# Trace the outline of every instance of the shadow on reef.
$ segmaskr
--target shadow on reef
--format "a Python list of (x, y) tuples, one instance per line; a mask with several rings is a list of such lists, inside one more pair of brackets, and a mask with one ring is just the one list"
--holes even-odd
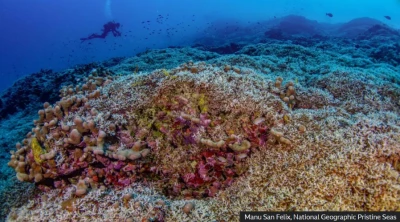
[(230, 43), (220, 46), (214, 46), (216, 47), (211, 46), (207, 46), (199, 44), (196, 44), (191, 47), (196, 48), (198, 48), (197, 49), (206, 51), (213, 52), (223, 55), (229, 54), (233, 54), (239, 51), (243, 48), (244, 45), (242, 45), (234, 43)]
[[(0, 120), (19, 111), (28, 112), (40, 108), (40, 104), (47, 101), (53, 103), (59, 99), (59, 91), (63, 85), (75, 85), (78, 83), (79, 79), (83, 77), (93, 69), (98, 69), (100, 73), (105, 72), (105, 68), (101, 65), (96, 63), (91, 63), (76, 67), (76, 68), (60, 72), (54, 72), (51, 70), (41, 70), (40, 72), (24, 77), (16, 82), (1, 95), (0, 100)], [(117, 61), (111, 60), (107, 62), (111, 65), (115, 65), (120, 59), (115, 60)]]
[[(254, 45), (255, 43), (276, 44), (286, 44), (299, 45), (307, 47), (316, 47), (324, 49), (334, 49), (350, 47), (365, 53), (369, 58), (380, 62), (384, 62), (396, 66), (400, 64), (399, 47), (400, 35), (399, 31), (394, 29), (375, 19), (369, 18), (358, 18), (342, 24), (334, 24), (320, 23), (316, 21), (310, 20), (302, 16), (290, 15), (282, 18), (250, 24), (246, 27), (242, 27), (238, 26), (234, 29), (231, 28), (227, 31), (215, 30), (211, 27), (207, 28), (207, 32), (202, 36), (197, 38), (194, 42), (193, 47), (205, 51), (215, 52), (222, 55), (229, 54), (239, 54), (244, 52), (240, 51), (246, 46)], [(246, 54), (252, 56), (248, 51)]]

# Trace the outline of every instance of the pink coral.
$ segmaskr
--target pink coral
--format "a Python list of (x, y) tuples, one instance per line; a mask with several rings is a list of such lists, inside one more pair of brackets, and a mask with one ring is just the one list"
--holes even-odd
[[(24, 144), (29, 144), (29, 139), (36, 136), (41, 144), (51, 144), (50, 151), (42, 155), (44, 163), (39, 166), (35, 163), (31, 150), (27, 145), (19, 146), (10, 165), (22, 172), (18, 165), (26, 165), (26, 172), (33, 171), (32, 175), (25, 175), (28, 181), (35, 177), (53, 182), (55, 187), (62, 187), (72, 181), (79, 181), (79, 186), (96, 187), (100, 184), (110, 186), (125, 187), (136, 181), (152, 182), (157, 187), (169, 194), (178, 196), (195, 197), (215, 196), (219, 190), (231, 185), (235, 178), (240, 176), (245, 159), (254, 151), (248, 148), (265, 147), (269, 129), (264, 118), (257, 118), (252, 122), (248, 116), (227, 118), (228, 113), (219, 113), (217, 102), (212, 107), (205, 103), (213, 102), (214, 97), (206, 98), (207, 93), (200, 87), (196, 93), (165, 92), (161, 89), (147, 105), (142, 107), (126, 106), (122, 109), (117, 109), (122, 104), (116, 104), (118, 100), (108, 101), (110, 94), (102, 95), (102, 91), (91, 81), (74, 91), (66, 90), (62, 92), (64, 98), (52, 109), (48, 103), (46, 110), (39, 111), (39, 119), (35, 121), (34, 135), (30, 134)], [(147, 79), (143, 81), (148, 85), (156, 85), (156, 80)], [(82, 195), (91, 189), (81, 189), (77, 194)], [(123, 96), (132, 96), (131, 92), (126, 92)], [(86, 178), (88, 184), (82, 182), (81, 178)], [(229, 133), (233, 128), (236, 135)], [(216, 109), (209, 112), (209, 106)], [(75, 91), (84, 93), (75, 95)], [(104, 102), (109, 107), (102, 107)], [(192, 89), (192, 87), (182, 87), (186, 89)], [(19, 164), (19, 159), (25, 161)], [(54, 139), (49, 142), (47, 138)]]

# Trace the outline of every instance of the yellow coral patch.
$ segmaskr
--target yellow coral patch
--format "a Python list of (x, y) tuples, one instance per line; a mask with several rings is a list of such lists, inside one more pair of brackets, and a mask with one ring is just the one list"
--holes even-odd
[(192, 161), (190, 164), (193, 169), (195, 169), (197, 165), (197, 162), (196, 161)]
[(204, 94), (200, 94), (199, 98), (198, 105), (200, 109), (201, 113), (205, 113), (208, 112), (208, 107), (206, 99)]
[(163, 74), (167, 77), (170, 76), (170, 73), (165, 69), (162, 70)]
[(290, 119), (291, 120), (289, 115), (285, 114), (283, 117), (284, 123), (286, 124), (290, 123)]
[(144, 81), (142, 80), (138, 80), (134, 82), (131, 84), (131, 87), (135, 87), (144, 85)]
[(37, 139), (36, 138), (32, 138), (31, 143), (31, 148), (33, 153), (34, 159), (37, 164), (40, 164), (44, 161), (40, 158), (40, 155), (45, 153), (43, 149), (40, 145)]

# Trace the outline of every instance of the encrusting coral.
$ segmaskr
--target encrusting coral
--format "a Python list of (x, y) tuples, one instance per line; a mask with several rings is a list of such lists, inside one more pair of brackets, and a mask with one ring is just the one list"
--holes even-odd
[(35, 137), (31, 139), (31, 143), (30, 145), (32, 149), (33, 154), (35, 162), (38, 164), (40, 164), (44, 161), (43, 160), (41, 157), (42, 154), (44, 154), (44, 152), (42, 148), (38, 142), (38, 141)]

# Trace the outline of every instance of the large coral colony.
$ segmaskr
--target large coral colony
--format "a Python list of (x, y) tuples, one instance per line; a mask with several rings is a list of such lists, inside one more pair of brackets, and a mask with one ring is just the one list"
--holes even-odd
[[(240, 69), (228, 65), (220, 69), (202, 63), (194, 64), (190, 62), (170, 71), (160, 70), (148, 76), (133, 76), (116, 78), (94, 69), (84, 85), (64, 87), (60, 92), (61, 100), (53, 105), (46, 102), (38, 113), (40, 119), (34, 120), (35, 126), (22, 142), (16, 145), (17, 150), (13, 152), (9, 164), (17, 173), (17, 180), (35, 182), (43, 191), (52, 188), (62, 188), (70, 184), (76, 184), (75, 196), (82, 196), (95, 189), (107, 186), (122, 187), (128, 186), (137, 181), (150, 183), (169, 197), (197, 198), (212, 197), (220, 190), (230, 186), (235, 179), (246, 172), (248, 163), (244, 160), (257, 150), (268, 148), (269, 144), (281, 143), (289, 146), (292, 142), (281, 133), (270, 128), (277, 121), (270, 111), (266, 112), (256, 102), (242, 98), (236, 98), (237, 94), (215, 96), (225, 79), (240, 90), (234, 81), (245, 81)], [(281, 99), (292, 109), (295, 105), (295, 91), (293, 82), (289, 82), (286, 87), (282, 86), (282, 78), (278, 78), (273, 87), (278, 95), (268, 99), (275, 104), (272, 112), (285, 112)], [(199, 82), (184, 73), (189, 73), (200, 76), (215, 71), (214, 83), (208, 84)], [(285, 114), (282, 119), (282, 124), (289, 122), (289, 117)], [(304, 132), (306, 127), (300, 126), (299, 131)]]
[[(163, 69), (149, 76), (131, 77), (118, 80), (104, 73), (99, 73), (94, 70), (84, 85), (65, 87), (60, 91), (62, 99), (54, 105), (44, 104), (44, 109), (38, 111), (39, 119), (33, 121), (35, 126), (22, 142), (16, 145), (17, 150), (13, 152), (9, 164), (17, 173), (18, 180), (36, 182), (42, 190), (52, 187), (61, 188), (71, 184), (76, 184), (76, 196), (83, 196), (92, 189), (102, 186), (126, 187), (137, 181), (143, 181), (151, 183), (168, 196), (191, 198), (214, 197), (219, 190), (231, 185), (233, 181), (247, 170), (248, 166), (244, 160), (258, 149), (266, 149), (269, 143), (292, 144), (282, 133), (269, 129), (274, 119), (260, 109), (250, 109), (246, 112), (240, 108), (228, 107), (234, 104), (223, 98), (215, 98), (214, 85), (198, 84), (193, 80), (187, 79), (179, 73), (190, 72), (198, 76), (200, 72), (211, 72), (213, 68), (202, 63), (195, 65), (191, 62), (169, 72)], [(295, 104), (295, 91), (293, 82), (289, 82), (282, 92), (281, 98), (292, 108)], [(231, 66), (227, 66), (215, 73), (221, 77), (231, 70)], [(275, 112), (284, 112), (282, 104), (276, 98)], [(282, 78), (277, 78), (274, 88), (281, 89)], [(158, 92), (153, 96), (149, 96), (152, 89)], [(241, 69), (233, 68), (233, 72), (240, 73)], [(283, 121), (288, 122), (288, 116), (284, 115)], [(305, 131), (304, 126), (300, 126), (300, 131)], [(237, 101), (238, 106), (245, 105)]]

